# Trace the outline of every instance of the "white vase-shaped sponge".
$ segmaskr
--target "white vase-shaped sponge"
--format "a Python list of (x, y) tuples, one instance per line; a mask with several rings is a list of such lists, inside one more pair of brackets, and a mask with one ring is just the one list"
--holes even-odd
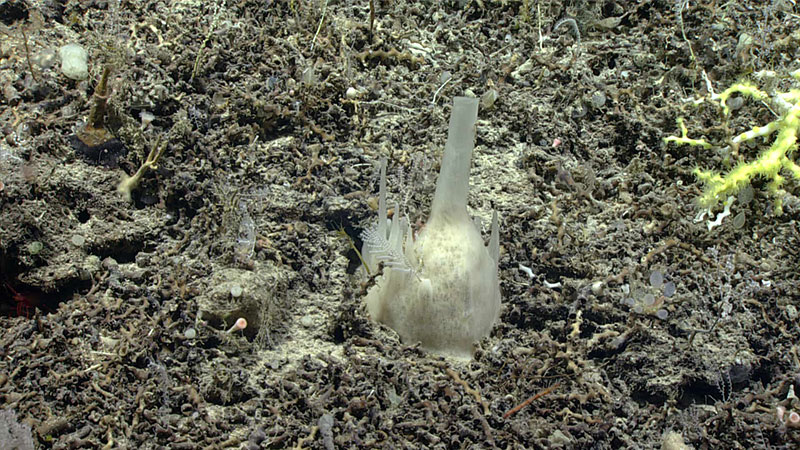
[(394, 217), (389, 220), (386, 215), (385, 161), (381, 169), (378, 224), (364, 233), (363, 258), (369, 270), (375, 270), (382, 263), (384, 270), (366, 296), (367, 309), (372, 319), (386, 324), (397, 332), (403, 341), (410, 344), (420, 342), (423, 348), (439, 354), (467, 358), (471, 357), (474, 343), (489, 333), (499, 313), (500, 295), (498, 276), (499, 234), (497, 216), (493, 215), (490, 241), (487, 248), (466, 208), (478, 105), (478, 99), (456, 97), (454, 101), (443, 159), (434, 197), (430, 218), (415, 240), (408, 225), (395, 207)]

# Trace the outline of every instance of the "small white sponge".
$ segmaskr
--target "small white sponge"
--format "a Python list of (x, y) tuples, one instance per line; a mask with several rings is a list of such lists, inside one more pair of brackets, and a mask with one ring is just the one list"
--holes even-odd
[(65, 76), (71, 79), (81, 81), (88, 78), (88, 53), (83, 47), (78, 44), (73, 43), (62, 46), (59, 50), (60, 57), (62, 62), (61, 69)]

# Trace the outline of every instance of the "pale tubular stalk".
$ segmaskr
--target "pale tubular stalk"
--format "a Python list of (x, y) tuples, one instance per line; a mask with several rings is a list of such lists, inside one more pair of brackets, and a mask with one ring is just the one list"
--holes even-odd
[(448, 134), (440, 171), (436, 186), (432, 207), (431, 219), (466, 215), (467, 198), (469, 189), (469, 173), (471, 165), (471, 158), (474, 147), (478, 107), (478, 99), (465, 97), (455, 97), (449, 123)]

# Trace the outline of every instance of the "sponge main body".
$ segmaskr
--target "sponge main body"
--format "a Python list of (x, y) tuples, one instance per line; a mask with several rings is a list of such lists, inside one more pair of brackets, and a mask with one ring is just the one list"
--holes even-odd
[(406, 220), (400, 217), (396, 207), (393, 219), (386, 219), (386, 200), (385, 161), (381, 169), (378, 224), (364, 233), (363, 258), (369, 270), (383, 263), (383, 272), (366, 296), (367, 309), (372, 318), (393, 328), (405, 343), (420, 342), (423, 348), (439, 354), (463, 358), (471, 358), (474, 343), (489, 333), (499, 313), (500, 293), (498, 277), (499, 235), (497, 216), (493, 216), (490, 241), (487, 247), (466, 208), (471, 160), (474, 142), (478, 103), (477, 99), (458, 97), (454, 99), (447, 141), (429, 220), (415, 241)]

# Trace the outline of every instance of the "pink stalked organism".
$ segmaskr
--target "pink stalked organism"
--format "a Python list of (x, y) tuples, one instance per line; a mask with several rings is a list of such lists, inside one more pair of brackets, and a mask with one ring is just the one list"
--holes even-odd
[(232, 333), (236, 331), (240, 331), (244, 330), (247, 326), (247, 322), (245, 318), (242, 317), (237, 319), (233, 325), (228, 331), (228, 333)]
[(794, 411), (790, 411), (788, 415), (788, 419), (786, 423), (787, 426), (791, 428), (800, 428), (800, 414)]

